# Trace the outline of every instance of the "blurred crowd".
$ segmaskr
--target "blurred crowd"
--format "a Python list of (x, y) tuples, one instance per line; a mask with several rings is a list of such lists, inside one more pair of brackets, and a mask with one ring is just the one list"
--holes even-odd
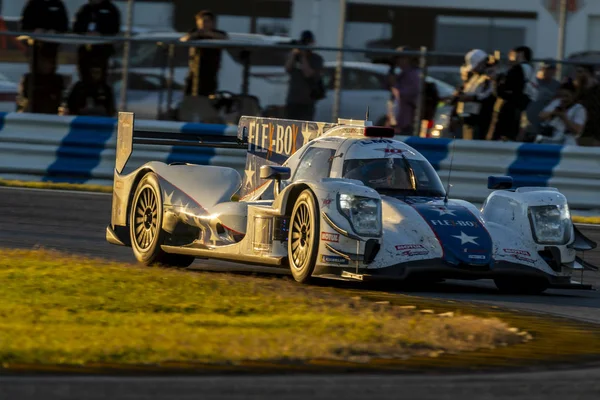
[[(534, 67), (532, 50), (524, 45), (513, 49), (508, 55), (508, 65), (500, 65), (498, 58), (480, 49), (474, 49), (468, 52), (460, 69), (462, 82), (446, 102), (450, 110), (446, 117), (445, 136), (474, 140), (510, 141), (595, 146), (600, 145), (600, 86), (592, 66), (578, 65), (570, 77), (558, 81), (556, 63), (550, 60)], [(107, 81), (109, 60), (115, 51), (112, 44), (82, 44), (77, 51), (78, 80), (67, 90), (64, 76), (57, 74), (57, 58), (60, 42), (29, 40), (28, 53), (31, 68), (22, 78), (17, 101), (17, 111), (69, 115), (114, 116), (116, 112), (114, 92)], [(418, 57), (403, 54), (391, 59), (385, 90), (390, 92), (385, 123), (401, 135), (421, 135), (414, 130), (420, 121), (433, 121), (438, 113), (441, 99), (435, 84), (429, 81), (421, 88), (421, 71)], [(89, 0), (78, 9), (71, 27), (63, 0), (28, 0), (21, 17), (21, 31), (37, 33), (74, 33), (93, 36), (119, 35), (122, 17), (112, 0)], [(289, 78), (283, 118), (314, 121), (316, 104), (325, 97), (327, 90), (323, 81), (324, 59), (310, 48), (316, 44), (313, 32), (304, 31), (296, 42), (303, 47), (290, 51), (284, 66)], [(222, 48), (189, 48), (189, 70), (185, 85), (185, 97), (180, 105), (178, 120), (192, 120), (199, 110), (204, 110), (201, 121), (212, 122), (204, 111), (215, 108), (209, 100), (218, 90), (218, 77), (221, 64)], [(184, 42), (208, 39), (227, 39), (229, 34), (217, 28), (215, 15), (207, 9), (195, 15), (195, 26), (179, 40)], [(253, 108), (246, 108), (243, 113), (259, 115), (260, 107), (256, 103)], [(414, 50), (402, 46), (399, 51)]]
[(451, 101), (453, 105), (451, 118), (450, 131), (457, 137), (475, 140), (494, 140), (591, 146), (600, 146), (600, 86), (597, 80), (592, 66), (584, 65), (575, 66), (575, 76), (557, 80), (557, 67), (555, 61), (549, 60), (541, 63), (536, 71), (532, 61), (533, 55), (530, 48), (522, 46), (513, 49), (509, 54), (509, 63), (503, 72), (499, 67), (498, 60), (480, 49), (472, 50), (465, 55), (465, 63), (461, 68), (462, 85), (458, 87)]
[[(77, 52), (78, 81), (67, 90), (67, 82), (63, 76), (57, 73), (57, 58), (60, 47), (58, 42), (34, 40), (28, 40), (28, 56), (30, 69), (22, 78), (17, 99), (17, 111), (53, 114), (112, 116), (116, 113), (112, 88), (107, 84), (107, 76), (109, 59), (114, 53), (113, 44), (80, 45)], [(83, 35), (98, 36), (116, 35), (120, 32), (121, 18), (119, 10), (111, 0), (89, 0), (78, 9), (71, 27), (69, 24), (68, 12), (62, 0), (29, 0), (23, 9), (21, 17), (21, 31), (25, 32), (54, 34), (71, 32)]]

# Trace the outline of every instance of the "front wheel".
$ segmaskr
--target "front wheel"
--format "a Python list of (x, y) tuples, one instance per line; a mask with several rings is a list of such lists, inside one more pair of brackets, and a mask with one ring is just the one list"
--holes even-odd
[(496, 286), (501, 292), (509, 294), (524, 294), (533, 295), (540, 294), (546, 290), (549, 286), (547, 280), (540, 278), (512, 277), (501, 277), (493, 279)]
[(288, 255), (291, 272), (295, 280), (301, 283), (307, 283), (310, 279), (315, 267), (318, 252), (320, 224), (315, 196), (309, 189), (303, 191), (297, 199), (291, 217), (291, 226), (289, 231), (288, 246)]
[(161, 248), (166, 234), (162, 229), (163, 206), (159, 182), (156, 174), (149, 172), (140, 181), (137, 187), (134, 197), (130, 213), (130, 234), (133, 252), (136, 259), (143, 264), (148, 265), (160, 265), (185, 268), (190, 265), (194, 261), (194, 257), (183, 255), (165, 253)]

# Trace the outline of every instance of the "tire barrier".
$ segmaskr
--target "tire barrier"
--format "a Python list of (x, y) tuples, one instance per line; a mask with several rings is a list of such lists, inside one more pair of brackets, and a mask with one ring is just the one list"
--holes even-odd
[[(414, 137), (398, 137), (424, 155), (438, 172), (443, 182), (447, 184), (449, 171), (452, 164), (450, 196), (481, 204), (491, 191), (487, 187), (487, 178), (491, 175), (511, 175), (516, 187), (531, 186), (548, 186), (557, 188), (567, 196), (572, 208), (580, 210), (600, 210), (600, 148), (538, 144), (434, 139)], [(35, 114), (0, 113), (0, 177), (10, 179), (111, 185), (115, 161), (116, 133), (116, 119), (97, 117), (69, 117)], [(242, 174), (245, 164), (245, 151), (236, 149), (202, 148), (183, 148), (176, 146), (159, 146), (137, 145), (126, 169), (137, 167), (148, 161), (179, 162), (233, 167)], [(136, 120), (135, 130), (236, 136), (237, 126), (142, 120)]]

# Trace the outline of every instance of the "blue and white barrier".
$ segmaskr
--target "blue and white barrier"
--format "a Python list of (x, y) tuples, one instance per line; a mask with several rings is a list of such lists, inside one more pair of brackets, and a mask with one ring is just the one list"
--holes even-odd
[[(600, 209), (600, 148), (441, 139), (427, 139), (415, 137), (399, 137), (422, 153), (437, 170), (443, 182), (447, 185), (449, 166), (454, 151), (450, 196), (481, 204), (490, 192), (487, 188), (487, 176), (492, 175), (511, 175), (517, 186), (554, 186), (566, 195), (573, 209)], [(64, 117), (49, 115), (0, 113), (0, 178), (12, 179), (112, 185), (116, 142), (116, 119), (88, 117)], [(148, 161), (187, 162), (205, 165), (229, 166), (242, 172), (245, 164), (245, 150), (138, 145), (135, 149), (126, 169), (137, 167)], [(237, 126), (136, 120), (136, 130), (183, 132), (217, 135), (236, 135)]]
[[(113, 118), (91, 117), (65, 117), (49, 115), (10, 113), (0, 114), (0, 176), (7, 179), (77, 183), (103, 184), (108, 185), (112, 184), (115, 159), (117, 121)], [(135, 149), (127, 166), (127, 170), (137, 167), (151, 160), (167, 162), (188, 162), (205, 165), (227, 165), (242, 171), (245, 163), (245, 152), (240, 150), (207, 148), (187, 148), (175, 146), (160, 146), (138, 145)], [(237, 126), (207, 124), (136, 120), (136, 130), (164, 131), (185, 133), (189, 132), (216, 135), (237, 135)]]

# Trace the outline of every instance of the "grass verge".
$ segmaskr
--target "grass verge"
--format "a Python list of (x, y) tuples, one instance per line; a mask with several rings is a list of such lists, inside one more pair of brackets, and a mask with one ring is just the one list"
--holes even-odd
[(46, 182), (33, 182), (13, 180), (0, 179), (0, 187), (30, 188), (39, 189), (61, 190), (84, 191), (93, 192), (112, 193), (112, 186), (81, 184)]
[(478, 318), (467, 315), (455, 315), (449, 318), (387, 303), (377, 303), (363, 298), (344, 295), (340, 291), (302, 286), (286, 279), (253, 277), (126, 266), (109, 262), (70, 256), (48, 251), (0, 250), (0, 361), (5, 367), (14, 364), (56, 364), (77, 365), (93, 363), (152, 364), (191, 362), (213, 363), (304, 361), (316, 359), (359, 362), (373, 358), (405, 358), (461, 352), (521, 343), (528, 339), (498, 318)]

